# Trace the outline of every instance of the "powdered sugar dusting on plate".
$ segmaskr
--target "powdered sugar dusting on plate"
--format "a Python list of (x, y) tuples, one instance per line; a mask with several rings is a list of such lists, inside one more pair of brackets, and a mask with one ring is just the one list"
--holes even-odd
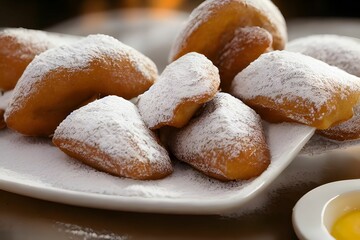
[(146, 92), (139, 97), (138, 105), (140, 113), (147, 125), (151, 128), (160, 124), (170, 122), (174, 117), (175, 111), (179, 106), (185, 102), (196, 102), (205, 97), (215, 95), (218, 89), (220, 83), (220, 79), (218, 69), (204, 55), (196, 53), (188, 53), (166, 67), (156, 83)]
[(353, 147), (357, 149), (360, 143), (360, 139), (343, 141), (339, 141), (330, 139), (325, 137), (318, 134), (315, 134), (304, 147), (299, 154), (302, 155), (315, 155), (326, 154), (332, 151), (337, 151), (337, 150), (341, 151)]
[(66, 238), (69, 239), (73, 239), (94, 240), (128, 240), (132, 238), (126, 235), (122, 236), (120, 236), (111, 232), (108, 232), (104, 230), (100, 231), (92, 228), (73, 224), (60, 222), (56, 222), (56, 227), (58, 231), (63, 232), (66, 234)]
[[(69, 157), (51, 144), (50, 140), (22, 136), (8, 129), (0, 132), (0, 188), (6, 190), (35, 197), (71, 204), (80, 204), (76, 199), (78, 194), (96, 194), (86, 196), (81, 203), (82, 206), (88, 206), (111, 209), (135, 211), (140, 211), (190, 213), (217, 213), (222, 212), (226, 209), (238, 209), (243, 203), (247, 202), (279, 175), (282, 170), (286, 167), (312, 134), (314, 129), (302, 125), (285, 123), (283, 124), (270, 124), (265, 126), (265, 131), (272, 157), (271, 163), (267, 170), (257, 178), (246, 181), (240, 181), (225, 183), (209, 178), (182, 163), (176, 163), (174, 167), (174, 173), (164, 179), (153, 181), (144, 181), (115, 177), (87, 166)], [(24, 191), (27, 185), (35, 188), (31, 191)], [(69, 190), (73, 193), (69, 195), (61, 190)], [(42, 189), (42, 194), (38, 195), (37, 189)], [(25, 188), (17, 188), (16, 183)], [(48, 190), (53, 193), (47, 195)]]
[(148, 129), (142, 120), (135, 105), (132, 103), (120, 97), (114, 96), (109, 96), (93, 102), (72, 112), (57, 128), (54, 134), (54, 142), (67, 151), (79, 154), (81, 156), (88, 156), (91, 151), (89, 148), (96, 148), (98, 154), (92, 154), (88, 162), (94, 162), (106, 169), (117, 169), (119, 175), (124, 175), (124, 171), (137, 171), (140, 177), (145, 176), (150, 173), (147, 167), (143, 172), (137, 167), (139, 162), (150, 165), (154, 172), (171, 172), (171, 166), (170, 159), (166, 150), (161, 146), (158, 143), (154, 133)]

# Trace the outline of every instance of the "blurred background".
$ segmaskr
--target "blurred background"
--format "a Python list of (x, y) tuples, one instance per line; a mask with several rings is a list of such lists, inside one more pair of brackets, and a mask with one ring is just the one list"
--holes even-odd
[[(203, 0), (0, 0), (0, 27), (21, 27), (39, 29), (45, 29), (69, 19), (86, 14), (107, 11), (116, 9), (141, 8), (145, 7), (150, 8), (176, 9), (182, 11), (189, 12), (195, 7), (200, 4)], [(274, 0), (273, 2), (278, 6), (287, 20), (296, 18), (313, 17), (347, 17), (356, 18), (360, 17), (360, 10), (358, 0), (288, 0)]]
[[(11, 27), (21, 27), (35, 29), (42, 29), (54, 32), (85, 36), (94, 33), (101, 33), (113, 36), (124, 43), (133, 47), (149, 57), (156, 63), (160, 72), (168, 63), (168, 55), (175, 37), (193, 9), (204, 0), (0, 0), (0, 28)], [(311, 34), (328, 33), (351, 36), (360, 38), (360, 10), (356, 0), (273, 0), (285, 17), (288, 28), (289, 40)]]

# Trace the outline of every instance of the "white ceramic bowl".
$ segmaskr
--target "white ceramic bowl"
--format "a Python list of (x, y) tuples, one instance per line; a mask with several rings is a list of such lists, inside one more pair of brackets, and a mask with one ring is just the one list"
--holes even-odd
[(354, 180), (346, 180), (329, 183), (316, 188), (306, 194), (298, 201), (293, 210), (292, 220), (295, 232), (301, 240), (315, 240), (319, 239), (324, 240), (335, 240), (330, 234), (330, 231), (334, 223), (339, 217), (348, 212), (353, 210), (360, 209), (360, 179), (356, 179)]

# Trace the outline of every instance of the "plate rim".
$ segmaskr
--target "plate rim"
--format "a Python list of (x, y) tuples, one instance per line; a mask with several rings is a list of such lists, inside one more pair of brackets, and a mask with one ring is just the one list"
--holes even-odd
[(301, 137), (301, 143), (283, 156), (287, 160), (279, 166), (278, 166), (270, 172), (265, 171), (258, 177), (252, 180), (259, 183), (253, 188), (248, 188), (233, 195), (222, 198), (214, 198), (208, 199), (202, 198), (195, 202), (193, 198), (186, 197), (180, 198), (174, 198), (154, 196), (150, 197), (136, 196), (127, 196), (106, 194), (71, 190), (63, 188), (43, 185), (28, 184), (23, 180), (14, 181), (11, 177), (6, 177), (0, 175), (0, 189), (10, 192), (25, 196), (53, 202), (77, 206), (111, 210), (138, 212), (178, 214), (197, 214), (201, 215), (220, 214), (224, 214), (232, 212), (255, 197), (260, 193), (281, 174), (284, 170), (292, 161), (315, 132), (315, 129), (301, 124), (291, 123), (290, 125), (300, 126), (309, 130)]

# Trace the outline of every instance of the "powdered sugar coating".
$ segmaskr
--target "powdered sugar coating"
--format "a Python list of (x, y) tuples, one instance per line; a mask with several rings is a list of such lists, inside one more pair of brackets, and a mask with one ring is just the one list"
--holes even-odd
[[(144, 77), (144, 79), (150, 79), (158, 72), (149, 71), (149, 69), (156, 69), (155, 64), (148, 58), (138, 52), (134, 49), (122, 43), (116, 39), (106, 35), (99, 34), (95, 35), (91, 35), (74, 43), (50, 49), (35, 57), (33, 61), (27, 67), (14, 90), (13, 98), (10, 103), (8, 110), (6, 111), (5, 118), (13, 112), (18, 110), (29, 98), (34, 92), (38, 91), (38, 88), (42, 86), (41, 82), (46, 76), (48, 74), (57, 70), (65, 69), (70, 72), (75, 72), (79, 70), (86, 71), (90, 64), (97, 59), (105, 59), (108, 57), (119, 63), (125, 59), (131, 62), (132, 66), (140, 72)], [(124, 69), (124, 71), (132, 71), (132, 69)], [(57, 81), (61, 81), (64, 79), (57, 79)], [(136, 81), (140, 81), (140, 79), (136, 79)], [(121, 74), (126, 74), (123, 71)], [(127, 79), (130, 81), (134, 79)], [(130, 76), (129, 72), (127, 75)]]
[(2, 89), (6, 91), (13, 89), (17, 83), (26, 68), (35, 56), (49, 49), (74, 42), (80, 39), (80, 37), (52, 33), (36, 30), (32, 30), (20, 28), (7, 28), (0, 31), (0, 90)]
[[(142, 120), (135, 105), (128, 101), (120, 97), (114, 96), (109, 96), (93, 102), (73, 112), (59, 125), (54, 134), (54, 139), (61, 139), (59, 147), (86, 157), (89, 148), (94, 148), (98, 149), (98, 155), (92, 155), (92, 159), (86, 159), (90, 162), (96, 162), (97, 165), (101, 165), (104, 169), (109, 168), (118, 168), (118, 175), (125, 175), (120, 168), (129, 169), (136, 168), (138, 161), (148, 165), (157, 172), (171, 172), (172, 169), (170, 159), (166, 150), (158, 144), (154, 133), (148, 129)], [(139, 177), (142, 178), (148, 174), (149, 168), (142, 172), (139, 168), (132, 171), (138, 171)], [(112, 160), (110, 161), (97, 156), (103, 155)], [(78, 148), (74, 148), (74, 146), (82, 146)]]
[(23, 47), (18, 49), (18, 51), (12, 52), (8, 54), (17, 57), (21, 59), (25, 59), (34, 57), (34, 54), (39, 54), (44, 51), (48, 49), (71, 43), (75, 41), (80, 39), (80, 37), (54, 33), (44, 32), (46, 31), (35, 30), (20, 28), (8, 28), (0, 31), (0, 37), (8, 37), (13, 39)]
[[(169, 58), (172, 59), (187, 43), (186, 39), (188, 39), (192, 34), (198, 30), (200, 26), (209, 21), (219, 9), (232, 3), (236, 3), (247, 8), (247, 12), (255, 12), (251, 15), (238, 20), (240, 26), (258, 26), (259, 22), (261, 22), (262, 27), (268, 30), (273, 34), (275, 34), (274, 39), (275, 44), (284, 45), (287, 39), (286, 23), (279, 9), (269, 0), (224, 0), (220, 1), (216, 0), (207, 0), (194, 9), (189, 17), (188, 21), (180, 31), (172, 47)], [(260, 20), (254, 21), (251, 19), (258, 13)], [(281, 46), (276, 46), (273, 48), (277, 49)], [(213, 36), (209, 35), (210, 40)], [(266, 19), (266, 22), (261, 20)]]
[[(263, 148), (266, 143), (262, 127), (261, 118), (250, 108), (237, 99), (226, 93), (219, 92), (214, 99), (206, 104), (199, 115), (195, 118), (191, 120), (187, 126), (179, 130), (171, 137), (170, 146), (172, 153), (179, 159), (188, 163), (205, 172), (209, 172), (226, 177), (227, 165), (230, 162), (240, 157), (241, 153), (249, 149), (257, 149), (259, 151), (253, 151), (252, 155), (258, 157), (258, 162), (267, 162), (269, 156), (262, 155), (263, 151), (259, 149)], [(197, 161), (199, 159), (206, 159), (206, 163)], [(217, 169), (214, 167), (220, 165)]]
[(305, 55), (307, 55), (323, 61), (330, 65), (335, 66), (344, 70), (349, 73), (360, 77), (360, 39), (357, 39), (349, 37), (336, 35), (328, 35), (313, 35), (301, 38), (296, 39), (288, 43), (286, 47), (287, 51), (299, 52)]
[(208, 102), (216, 93), (220, 83), (219, 71), (204, 55), (192, 52), (185, 55), (169, 65), (165, 69), (155, 84), (150, 87), (150, 89), (139, 97), (138, 105), (140, 113), (148, 127), (152, 128), (159, 125), (168, 123), (173, 119), (178, 107), (185, 102), (197, 102), (204, 103), (204, 97)]
[[(288, 43), (286, 49), (290, 51), (297, 52), (310, 56), (323, 61), (330, 65), (335, 66), (346, 71), (347, 72), (356, 76), (360, 77), (360, 40), (353, 38), (344, 36), (323, 34), (325, 35), (313, 35), (296, 39)], [(344, 140), (350, 137), (351, 139), (357, 137), (360, 132), (360, 128), (359, 124), (360, 118), (360, 105), (358, 104), (354, 109), (354, 116), (349, 120), (327, 130), (321, 131), (321, 134), (339, 140)]]
[[(244, 48), (249, 45), (254, 41), (259, 42), (263, 44), (267, 42), (271, 37), (270, 33), (266, 32), (267, 33), (263, 32), (262, 34), (255, 34), (253, 33), (257, 33), (262, 30), (260, 27), (242, 27), (244, 28), (240, 28), (235, 31), (235, 35), (233, 40), (225, 45), (224, 48), (227, 51), (223, 51), (219, 59), (219, 62), (229, 59), (228, 62), (230, 65), (236, 60), (228, 57), (232, 56), (233, 52), (240, 52), (244, 51)], [(244, 44), (240, 47), (239, 44), (235, 44), (233, 43), (238, 43), (240, 42)]]
[[(262, 55), (236, 76), (233, 82), (231, 91), (233, 95), (242, 99), (253, 99), (257, 97), (264, 96), (272, 100), (277, 104), (281, 104), (285, 101), (292, 100), (296, 102), (300, 105), (299, 99), (303, 100), (307, 106), (312, 106), (309, 118), (314, 118), (316, 113), (336, 94), (340, 94), (340, 99), (346, 99), (352, 91), (358, 91), (360, 80), (355, 76), (349, 74), (339, 68), (330, 66), (324, 62), (302, 54), (285, 51), (275, 51)], [(301, 115), (302, 114), (294, 114), (288, 117), (303, 123), (308, 124), (308, 120)]]

